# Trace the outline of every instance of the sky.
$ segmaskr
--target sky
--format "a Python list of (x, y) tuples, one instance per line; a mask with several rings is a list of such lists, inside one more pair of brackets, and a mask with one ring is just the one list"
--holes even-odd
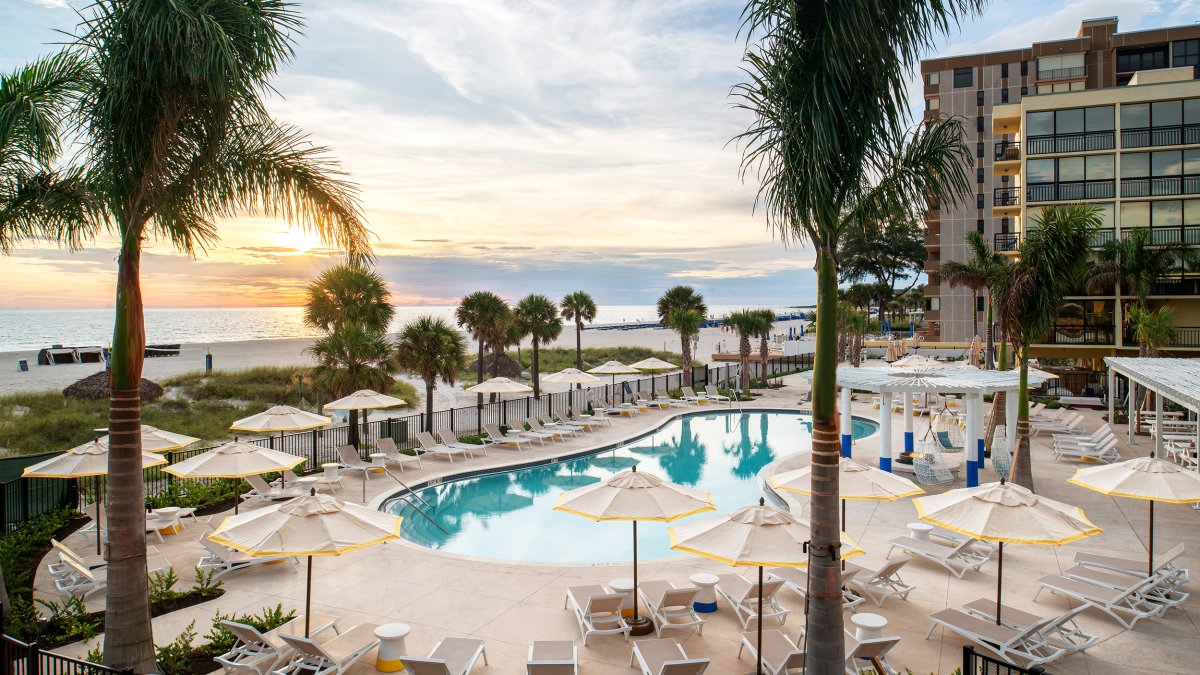
[[(314, 143), (327, 147), (360, 191), (381, 271), (398, 305), (447, 305), (473, 290), (490, 289), (512, 300), (537, 291), (553, 298), (584, 288), (602, 304), (648, 304), (675, 283), (695, 285), (712, 304), (810, 305), (816, 292), (811, 248), (783, 245), (754, 207), (756, 183), (739, 178), (740, 148), (730, 140), (750, 123), (749, 114), (735, 109), (729, 90), (740, 81), (739, 2), (716, 0), (590, 0), (585, 3), (544, 0), (312, 0), (300, 4), (309, 26), (298, 40), (296, 58), (282, 69), (268, 106), (276, 118), (306, 129)], [(220, 242), (193, 260), (153, 243), (144, 257), (142, 279), (149, 307), (298, 305), (306, 282), (338, 258), (289, 223), (246, 215), (222, 223)], [(930, 55), (1000, 50), (1074, 35), (1082, 19), (1119, 15), (1122, 32), (1197, 21), (1200, 0), (1015, 0), (993, 2), (984, 14), (955, 30)], [(116, 251), (112, 239), (100, 239), (84, 252), (69, 253), (50, 246), (29, 246), (0, 262), (0, 308), (112, 306)], [(50, 51), (76, 23), (86, 0), (0, 0), (0, 72)], [(913, 113), (921, 108), (917, 74), (909, 88)]]

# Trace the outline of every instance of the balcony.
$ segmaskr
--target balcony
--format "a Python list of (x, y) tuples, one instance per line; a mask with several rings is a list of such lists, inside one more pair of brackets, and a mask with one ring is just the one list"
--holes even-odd
[(993, 216), (1006, 216), (1019, 215), (1020, 211), (1020, 186), (1015, 187), (999, 188), (994, 189), (993, 204)]
[(1121, 143), (1123, 149), (1180, 145), (1189, 145), (1200, 144), (1200, 125), (1192, 125), (1148, 128), (1150, 127), (1124, 129), (1121, 133)]
[(1126, 198), (1135, 197), (1170, 196), (1200, 194), (1200, 175), (1194, 174), (1190, 175), (1134, 178), (1121, 178), (1121, 196)]
[(924, 245), (926, 249), (940, 249), (940, 233), (936, 232), (927, 232), (924, 233)]
[(1038, 70), (1037, 75), (1038, 81), (1060, 80), (1081, 78), (1086, 76), (1086, 66), (1078, 66), (1076, 67), (1042, 70)]
[(1015, 141), (997, 142), (994, 147), (994, 153), (993, 174), (1003, 176), (1020, 175), (1021, 167), (1021, 160), (1020, 143)]
[(992, 133), (997, 135), (1014, 134), (1020, 132), (1022, 116), (1021, 107), (1019, 103), (1004, 104), (994, 105), (992, 111)]
[(996, 233), (994, 237), (993, 249), (997, 252), (1002, 253), (1016, 253), (1020, 242), (1021, 237), (1019, 233)]
[(1200, 327), (1192, 326), (1175, 326), (1176, 337), (1169, 343), (1169, 348), (1180, 348), (1195, 349), (1200, 348)]
[(1076, 323), (1056, 323), (1042, 340), (1041, 344), (1052, 345), (1098, 345), (1102, 346), (1115, 345), (1115, 328), (1111, 325), (1087, 325)]
[(1164, 279), (1156, 282), (1152, 285), (1150, 294), (1156, 296), (1200, 296), (1200, 278), (1190, 277)]
[(1150, 227), (1151, 244), (1158, 246), (1168, 246), (1175, 245), (1196, 246), (1200, 245), (1200, 225), (1183, 225), (1174, 227)]
[(1112, 199), (1115, 194), (1115, 181), (1111, 179), (1105, 180), (1079, 181), (1071, 181), (1052, 183), (1040, 183), (1028, 185), (1027, 194), (1027, 203), (1065, 201), (1074, 201), (1100, 199)]
[(1076, 153), (1109, 150), (1115, 148), (1115, 131), (1103, 131), (1081, 132), (1036, 136), (1032, 136), (1026, 139), (1026, 151), (1029, 156), (1035, 155), (1057, 153)]
[(1091, 248), (1101, 248), (1115, 239), (1115, 228), (1110, 227), (1108, 228), (1101, 228), (1095, 231), (1092, 235), (1090, 245)]

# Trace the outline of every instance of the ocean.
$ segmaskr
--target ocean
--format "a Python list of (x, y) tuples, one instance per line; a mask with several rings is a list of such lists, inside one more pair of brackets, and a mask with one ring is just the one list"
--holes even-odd
[[(303, 324), (303, 310), (297, 307), (267, 307), (263, 308), (167, 308), (146, 310), (147, 344), (207, 343), (282, 338), (314, 337), (320, 332)], [(0, 309), (0, 352), (32, 350), (59, 344), (67, 346), (108, 346), (111, 341), (113, 314), (112, 309)], [(639, 323), (656, 321), (656, 308), (652, 305), (599, 306), (595, 324)], [(419, 307), (398, 307), (392, 326), (393, 333), (414, 317), (430, 314), (453, 321), (454, 306), (423, 306)], [(745, 306), (710, 306), (709, 315), (720, 317)], [(791, 310), (783, 307), (771, 307), (783, 314)]]

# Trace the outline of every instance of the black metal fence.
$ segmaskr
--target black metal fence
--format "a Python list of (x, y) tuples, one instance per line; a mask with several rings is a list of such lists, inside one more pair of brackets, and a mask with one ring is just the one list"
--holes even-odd
[(3, 675), (107, 675), (112, 674), (131, 675), (133, 670), (120, 670), (65, 656), (40, 649), (37, 643), (28, 644), (4, 634), (0, 639), (0, 658), (3, 662)]
[(999, 659), (976, 652), (971, 645), (963, 645), (963, 656), (962, 675), (1051, 675), (1038, 665), (1027, 668), (1023, 668)]

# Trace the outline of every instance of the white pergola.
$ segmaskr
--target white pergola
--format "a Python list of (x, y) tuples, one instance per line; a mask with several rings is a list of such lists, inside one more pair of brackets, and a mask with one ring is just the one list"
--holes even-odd
[[(1003, 391), (1016, 393), (1019, 389), (1019, 371), (993, 371), (957, 366), (933, 367), (918, 369), (840, 366), (837, 371), (837, 385), (841, 387), (841, 430), (842, 454), (850, 457), (852, 437), (851, 396), (853, 391), (863, 391), (878, 394), (880, 398), (880, 468), (886, 471), (892, 470), (891, 423), (891, 403), (893, 395), (902, 395), (904, 426), (904, 452), (914, 452), (912, 394), (954, 394), (962, 396), (966, 412), (967, 484), (972, 487), (978, 484), (978, 470), (982, 466), (984, 449), (983, 396)], [(1011, 447), (1016, 435), (1017, 411), (1017, 395), (1007, 396), (1006, 415), (1006, 436)], [(1030, 373), (1028, 386), (1039, 386), (1045, 379)], [(813, 374), (809, 371), (803, 375), (811, 380)]]
[[(1136, 394), (1139, 387), (1155, 393), (1155, 456), (1160, 457), (1164, 456), (1163, 409), (1163, 399), (1170, 399), (1200, 417), (1200, 360), (1177, 358), (1123, 357), (1105, 357), (1104, 361), (1108, 367), (1108, 418), (1111, 423), (1114, 419), (1116, 402), (1113, 395), (1118, 375), (1128, 380), (1128, 444), (1135, 444), (1135, 418), (1137, 402)], [(1196, 434), (1197, 447), (1200, 447), (1200, 424)]]

